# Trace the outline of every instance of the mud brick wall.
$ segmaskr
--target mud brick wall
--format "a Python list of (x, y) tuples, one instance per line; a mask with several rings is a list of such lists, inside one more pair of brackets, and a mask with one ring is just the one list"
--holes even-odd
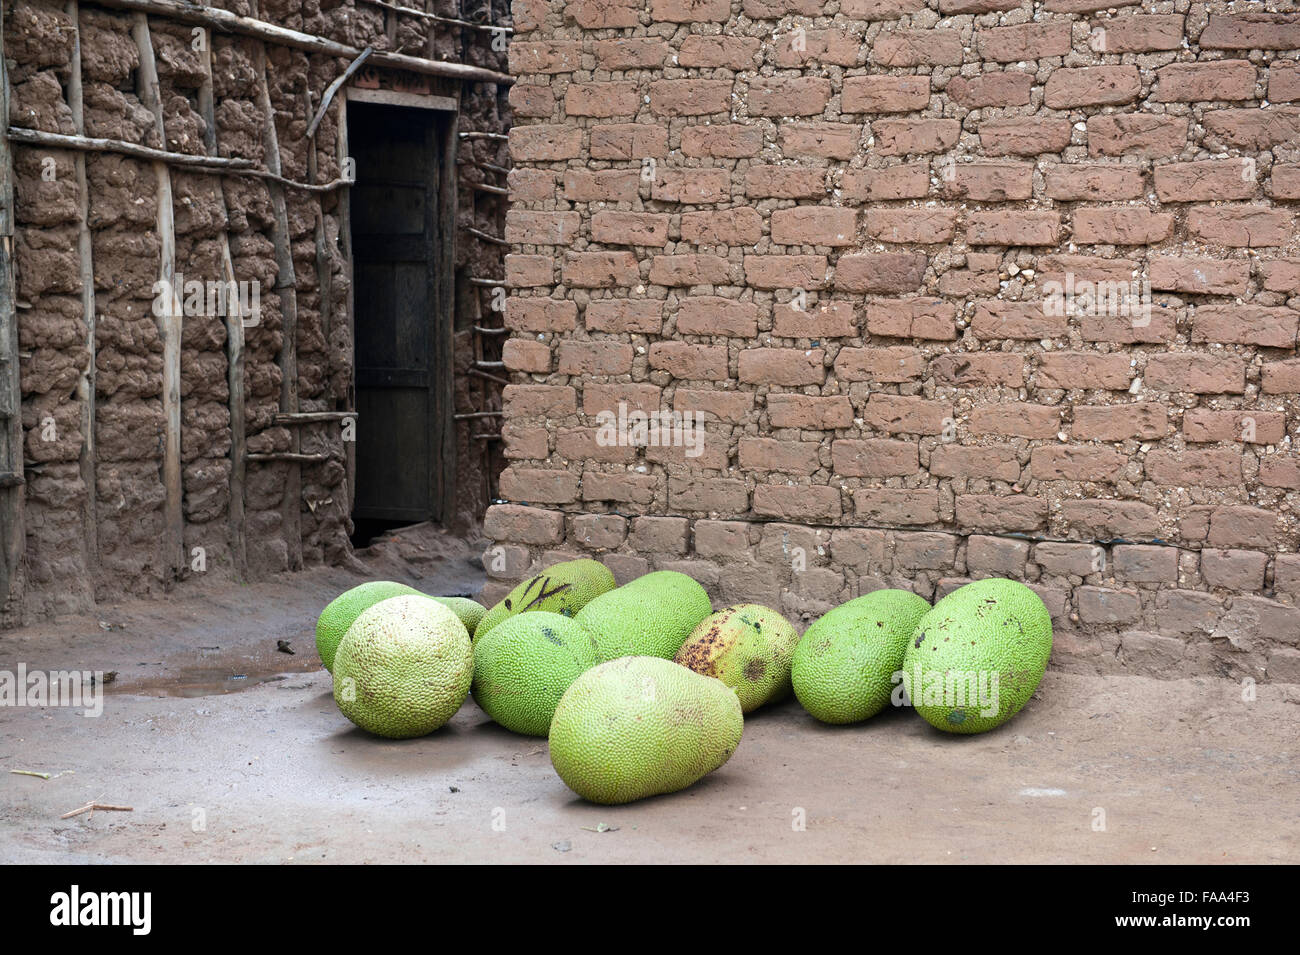
[[(516, 0), (510, 63), (514, 70), (508, 324), (507, 455), (500, 505), (489, 510), (491, 598), (530, 569), (574, 554), (597, 554), (623, 579), (657, 567), (683, 570), (704, 583), (717, 603), (763, 601), (804, 624), (836, 603), (888, 584), (936, 598), (969, 579), (999, 574), (1025, 580), (1043, 596), (1057, 624), (1055, 667), (1300, 682), (1300, 479), (1297, 335), (1300, 301), (1300, 17), (1289, 5), (1086, 0)], [(596, 414), (630, 408), (705, 413), (704, 453), (601, 442)], [(1150, 315), (1045, 307), (1049, 290), (1091, 280), (1137, 285)]]
[[(22, 578), (0, 616), (3, 625), (94, 607), (97, 601), (161, 592), (197, 572), (190, 565), (176, 568), (165, 547), (163, 339), (153, 306), (160, 264), (156, 172), (152, 163), (109, 153), (80, 153), (15, 143), (15, 261), (26, 460), (26, 546)], [(206, 576), (231, 579), (344, 560), (350, 552), (346, 450), (336, 421), (289, 428), (272, 423), (281, 405), (285, 327), (277, 281), (276, 216), (266, 182), (256, 179), (171, 170), (178, 273), (189, 279), (221, 282), (223, 236), (238, 280), (260, 283), (260, 321), (244, 331), (245, 450), (327, 455), (324, 463), (247, 462), (242, 496), (247, 534), (234, 533), (231, 520), (232, 431), (227, 331), (223, 317), (184, 318), (181, 342), (181, 433), (183, 553), (204, 548)], [(313, 147), (317, 183), (339, 177), (337, 104), (330, 109), (310, 145), (304, 133), (325, 89), (348, 61), (272, 46), (239, 36), (209, 32), (214, 130), (205, 119), (200, 93), (207, 76), (190, 26), (148, 18), (168, 141), (160, 142), (153, 114), (142, 96), (140, 50), (132, 33), (133, 15), (81, 3), (75, 24), (64, 0), (22, 0), (5, 6), (5, 53), (11, 87), (11, 125), (55, 133), (76, 134), (73, 110), (74, 42), (79, 31), (84, 134), (201, 155), (214, 136), (216, 155), (267, 164), (269, 99), (283, 176), (306, 182)], [(340, 243), (341, 194), (284, 190), (296, 312), (297, 410), (337, 411), (350, 409), (353, 346), (347, 309), (349, 273)], [(233, 0), (215, 6), (352, 45), (504, 69), (505, 53), (491, 49), (491, 37), (364, 4)], [(504, 87), (439, 81), (438, 94), (462, 97), (461, 129), (503, 130), (510, 120)], [(478, 519), (486, 506), (488, 458), (465, 424), (459, 428), (461, 459), (471, 474), (456, 517), (462, 526)], [(79, 248), (82, 213), (75, 164), (84, 161), (96, 320), (92, 355), (84, 313)], [(504, 227), (504, 200), (471, 192), (465, 185), (476, 173), (461, 178), (460, 222), (499, 236)], [(461, 242), (456, 253), (460, 274), (502, 277), (501, 251)], [(483, 382), (458, 375), (458, 412), (493, 404)], [(466, 286), (459, 304), (467, 320), (491, 311), (483, 290)], [(483, 143), (463, 152), (502, 165), (509, 161), (503, 143)], [(428, 8), (443, 17), (460, 16), (457, 0), (438, 0)], [(499, 1), (488, 22), (507, 22), (508, 11)]]

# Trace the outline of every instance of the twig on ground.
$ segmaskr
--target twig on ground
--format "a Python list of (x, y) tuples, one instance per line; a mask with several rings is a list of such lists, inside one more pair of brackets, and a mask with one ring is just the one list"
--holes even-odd
[(133, 811), (133, 807), (108, 804), (93, 801), (85, 805), (61, 815), (59, 819), (67, 819), (89, 811), (93, 814), (94, 810), (110, 811), (119, 811), (128, 812)]

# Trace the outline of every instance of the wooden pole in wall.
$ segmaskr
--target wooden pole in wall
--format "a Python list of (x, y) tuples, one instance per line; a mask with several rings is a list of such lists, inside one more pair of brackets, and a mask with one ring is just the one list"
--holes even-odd
[[(275, 25), (255, 18), (258, 10), (253, 9), (253, 17), (241, 16), (225, 10), (177, 0), (93, 0), (97, 5), (114, 9), (140, 11), (225, 32), (237, 33), (280, 46), (355, 60), (362, 51), (357, 48), (318, 36)], [(492, 83), (508, 86), (515, 80), (508, 74), (460, 63), (435, 60), (395, 53), (378, 51), (370, 58), (374, 65), (463, 81)]]
[[(318, 195), (315, 209), (316, 219), (315, 242), (319, 311), (322, 335), (328, 351), (331, 336), (334, 293), (333, 288), (333, 258), (329, 245), (328, 231), (326, 227), (325, 195)], [(330, 91), (326, 91), (313, 122), (317, 124), (307, 141), (308, 157), (308, 182), (315, 183), (319, 175), (319, 141), (315, 134), (329, 106)], [(340, 75), (341, 84), (331, 89), (336, 93), (344, 93), (339, 98), (339, 113), (346, 111), (346, 93), (342, 88), (346, 83), (346, 72)], [(344, 501), (336, 503), (346, 519), (350, 512)], [(338, 433), (347, 435), (347, 427), (345, 423)], [(341, 194), (347, 196), (346, 190)], [(329, 434), (336, 433), (330, 429)]]
[[(247, 575), (246, 524), (245, 513), (246, 427), (244, 381), (244, 315), (228, 306), (225, 314), (227, 366), (228, 406), (231, 433), (228, 519), (230, 545), (236, 576), (243, 581)], [(215, 102), (211, 52), (212, 34), (205, 29), (199, 56), (205, 76), (198, 92), (199, 108), (205, 122), (205, 150), (211, 156), (218, 156), (216, 132)], [(233, 289), (236, 281), (227, 226), (223, 226), (218, 235), (223, 280)], [(223, 180), (218, 179), (216, 185), (223, 221), (228, 222)], [(233, 296), (235, 302), (242, 302), (242, 296)]]
[[(332, 280), (332, 261), (329, 255), (325, 223), (324, 196), (318, 196), (315, 210), (315, 241), (316, 261), (320, 306), (320, 318), (323, 337), (328, 344), (331, 328)], [(307, 141), (308, 157), (308, 183), (316, 183), (318, 176), (318, 142), (313, 136)]]
[[(4, 479), (0, 499), (0, 611), (9, 605), (21, 578), (21, 565), (25, 547), (23, 445), (18, 357), (18, 339), (13, 262), (14, 238), (13, 174), (10, 145), (5, 137), (0, 137), (0, 472)], [(0, 54), (0, 115), (8, 117), (10, 94), (6, 66)], [(0, 52), (4, 47), (3, 18), (0, 18)]]
[[(296, 349), (297, 327), (296, 279), (293, 261), (284, 188), (279, 183), (267, 180), (273, 211), (273, 242), (277, 267), (276, 285), (281, 305), (281, 325), (282, 339), (279, 360), (281, 371), (280, 412), (291, 413), (299, 411)], [(282, 526), (288, 548), (290, 569), (295, 570), (302, 568), (301, 511), (301, 463), (289, 458), (282, 507)], [(258, 72), (260, 79), (260, 103), (264, 116), (265, 166), (276, 176), (282, 175), (274, 108), (270, 95), (266, 48), (263, 44), (258, 51)], [(300, 433), (295, 429), (291, 435), (291, 455), (300, 453)]]
[[(83, 153), (73, 153), (78, 191), (80, 221), (78, 245), (83, 314), (86, 327), (86, 364), (80, 375), (77, 388), (81, 409), (82, 444), (79, 457), (80, 471), (86, 494), (83, 516), (87, 569), (91, 576), (92, 586), (99, 565), (97, 528), (96, 431), (96, 335), (97, 322), (92, 242), (89, 227), (89, 194), (87, 176), (87, 156)], [(66, 94), (77, 135), (85, 135), (84, 109), (82, 87), (79, 0), (67, 0), (66, 12), (73, 25), (74, 45)]]
[[(181, 460), (180, 356), (181, 350), (181, 304), (174, 288), (176, 250), (174, 224), (174, 210), (169, 167), (164, 162), (154, 162), (157, 179), (157, 228), (161, 245), (160, 280), (164, 294), (170, 298), (160, 319), (163, 347), (163, 405), (165, 420), (163, 479), (165, 491), (165, 543), (167, 559), (178, 576), (185, 564), (184, 556)], [(132, 32), (139, 51), (138, 92), (142, 102), (153, 113), (161, 147), (166, 147), (164, 116), (153, 48), (146, 13), (135, 13)]]
[(438, 307), (447, 318), (441, 344), (443, 348), (440, 385), (441, 399), (436, 405), (440, 410), (442, 443), (441, 455), (442, 521), (449, 527), (455, 519), (457, 460), (457, 436), (454, 418), (455, 408), (454, 370), (455, 364), (454, 344), (456, 297), (455, 247), (457, 232), (458, 182), (457, 166), (458, 132), (463, 89), (459, 86), (456, 91), (457, 110), (447, 120), (443, 139), (439, 189), (441, 199), (439, 213), (439, 241), (451, 266), (440, 270)]
[[(345, 404), (347, 410), (356, 412), (355, 373), (355, 306), (353, 252), (351, 233), (351, 189), (340, 191), (338, 213), (340, 240), (347, 279), (346, 318), (348, 325), (348, 339), (351, 355), (348, 363), (349, 375)], [(351, 162), (349, 155), (347, 98), (346, 94), (339, 99), (337, 138), (338, 161), (341, 171)], [(347, 504), (347, 513), (351, 515), (355, 502), (356, 477), (356, 440), (344, 441)]]

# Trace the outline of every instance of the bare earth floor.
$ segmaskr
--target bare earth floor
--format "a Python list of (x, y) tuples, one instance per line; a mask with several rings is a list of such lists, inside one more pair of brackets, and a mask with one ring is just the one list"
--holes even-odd
[[(552, 772), (545, 741), (519, 737), (494, 726), (470, 700), (447, 727), (426, 738), (398, 743), (370, 737), (347, 722), (332, 704), (329, 675), (314, 666), (313, 622), (323, 603), (361, 577), (331, 568), (239, 587), (122, 604), (96, 615), (0, 635), (0, 668), (117, 670), (99, 719), (64, 708), (0, 709), (0, 862), (762, 862), (1300, 862), (1300, 825), (1293, 796), (1300, 781), (1300, 686), (1266, 686), (1248, 703), (1237, 683), (1207, 679), (1171, 681), (1049, 673), (1027, 709), (1000, 730), (970, 739), (941, 735), (908, 711), (891, 711), (856, 727), (817, 725), (793, 700), (750, 716), (739, 750), (726, 766), (690, 790), (621, 807), (596, 807), (577, 800)], [(444, 539), (415, 535), (364, 554), (370, 575), (409, 580), (431, 593), (470, 593), (480, 585), (479, 571)], [(133, 807), (134, 811), (58, 816), (91, 800)], [(14, 774), (13, 769), (50, 773), (50, 779)]]

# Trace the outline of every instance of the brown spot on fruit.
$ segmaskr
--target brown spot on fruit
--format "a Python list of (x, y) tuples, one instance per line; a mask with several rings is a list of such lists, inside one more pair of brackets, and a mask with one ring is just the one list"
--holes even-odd
[(745, 678), (752, 682), (756, 682), (762, 679), (766, 672), (766, 662), (759, 658), (753, 658), (745, 665), (744, 672)]

